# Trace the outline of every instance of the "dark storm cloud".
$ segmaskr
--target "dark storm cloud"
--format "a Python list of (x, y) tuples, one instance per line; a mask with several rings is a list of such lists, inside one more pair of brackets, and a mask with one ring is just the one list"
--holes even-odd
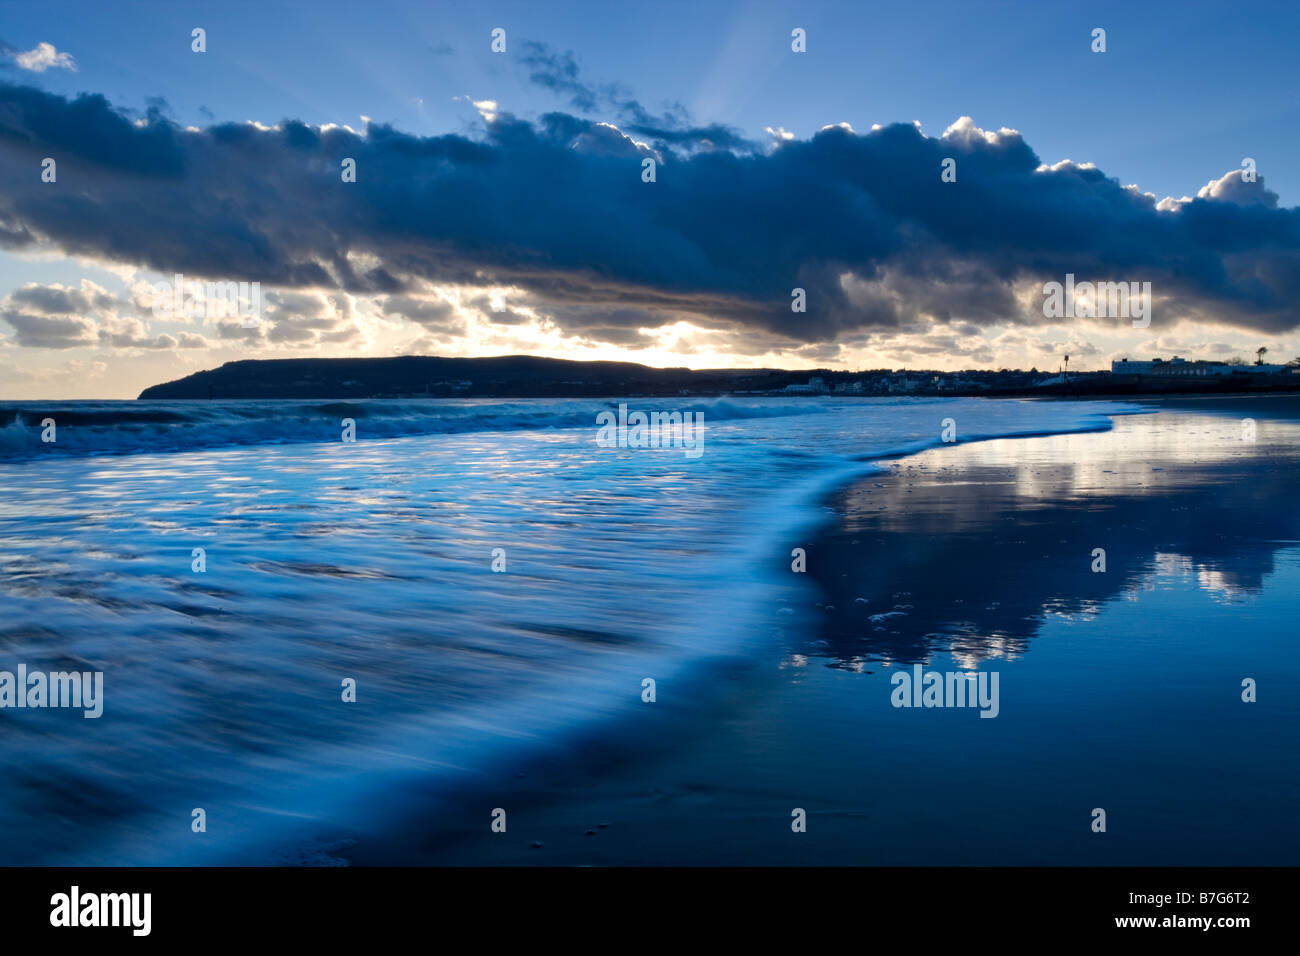
[[(838, 127), (766, 152), (737, 150), (684, 151), (659, 143), (657, 182), (643, 183), (641, 161), (652, 151), (610, 126), (565, 114), (549, 114), (533, 124), (498, 112), (480, 140), (458, 135), (417, 137), (377, 124), (362, 134), (286, 121), (275, 129), (229, 124), (189, 131), (154, 110), (134, 122), (98, 95), (67, 99), (21, 86), (0, 83), (0, 236), (12, 247), (47, 241), (68, 251), (200, 276), (293, 287), (404, 295), (421, 281), (521, 286), (562, 330), (630, 329), (694, 317), (698, 324), (798, 343), (834, 342), (861, 330), (905, 331), (921, 316), (985, 326), (994, 322), (1042, 323), (1041, 307), (1017, 302), (1012, 283), (1062, 280), (1067, 271), (1086, 281), (1151, 281), (1157, 301), (1155, 325), (1191, 313), (1271, 332), (1300, 324), (1300, 211), (1280, 207), (1262, 183), (1228, 182), (1170, 211), (1094, 169), (1064, 163), (1048, 170), (1014, 131), (985, 135), (966, 121), (937, 139), (901, 124), (860, 135)], [(448, 316), (419, 313), (413, 297), (402, 312), (421, 324), (441, 325)], [(58, 183), (39, 181), (43, 156), (58, 159)], [(808, 312), (792, 313), (789, 294), (796, 285), (807, 290)], [(356, 159), (357, 183), (341, 182), (340, 161)], [(939, 179), (944, 157), (956, 159), (957, 182)]]
[(744, 151), (754, 150), (756, 144), (742, 136), (732, 128), (716, 124), (677, 128), (665, 126), (662, 118), (650, 118), (644, 123), (630, 122), (624, 123), (622, 129), (650, 140), (657, 146), (665, 145), (679, 148), (724, 149)]
[[(580, 78), (580, 69), (571, 51), (556, 51), (547, 44), (525, 39), (522, 45), (523, 52), (519, 61), (528, 69), (531, 82), (567, 99), (571, 106), (583, 112), (593, 112), (603, 97), (601, 93)], [(607, 96), (613, 91), (606, 91)]]
[(693, 126), (684, 107), (677, 103), (660, 115), (653, 114), (617, 84), (593, 85), (582, 79), (580, 69), (571, 51), (559, 51), (545, 43), (527, 40), (522, 43), (523, 53), (519, 60), (529, 72), (529, 79), (536, 85), (566, 99), (569, 105), (582, 113), (591, 114), (603, 108), (615, 115), (621, 128), (655, 143), (683, 149), (717, 149), (750, 150), (756, 146), (735, 130), (720, 124)]
[(30, 87), (0, 83), (0, 141), (8, 152), (29, 156), (33, 153), (87, 163), (106, 174), (128, 172), (143, 177), (181, 177), (186, 170), (185, 148), (178, 127), (166, 120), (158, 108), (150, 105), (144, 125), (135, 125), (126, 111), (115, 110), (102, 95), (83, 94), (71, 100)]

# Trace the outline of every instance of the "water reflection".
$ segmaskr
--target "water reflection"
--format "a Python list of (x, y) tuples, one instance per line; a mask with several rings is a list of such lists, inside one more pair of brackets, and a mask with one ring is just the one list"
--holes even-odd
[[(1300, 516), (1293, 507), (1300, 425), (1284, 421), (1260, 421), (1256, 442), (1242, 442), (1238, 419), (1167, 412), (1158, 416), (1120, 417), (1113, 432), (1058, 436), (1030, 441), (998, 441), (932, 451), (894, 465), (892, 474), (859, 482), (832, 501), (839, 520), (809, 552), (809, 569), (824, 592), (822, 628), (798, 653), (829, 658), (831, 666), (860, 671), (873, 662), (925, 662), (937, 651), (950, 651), (967, 666), (1022, 655), (1050, 616), (1088, 618), (1117, 597), (1140, 602), (1146, 591), (1195, 586), (1225, 605), (1238, 605), (1259, 594), (1274, 571), (1277, 552), (1300, 544)], [(1105, 549), (1106, 573), (1092, 572), (1096, 547)]]

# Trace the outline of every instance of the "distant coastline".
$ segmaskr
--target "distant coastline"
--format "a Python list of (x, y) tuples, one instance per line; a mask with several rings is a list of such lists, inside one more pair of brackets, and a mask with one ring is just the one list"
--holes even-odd
[(655, 368), (634, 363), (567, 360), (526, 356), (459, 358), (405, 356), (386, 358), (289, 359), (241, 360), (150, 387), (140, 393), (139, 400), (466, 398), (518, 399), (750, 395), (781, 396), (843, 395), (849, 397), (900, 396), (1109, 398), (1151, 395), (1223, 395), (1300, 391), (1300, 375), (1242, 375), (1199, 381), (1141, 378), (1102, 372), (1076, 372), (1065, 378), (1035, 369), (955, 372), (896, 370), (847, 371), (825, 370)]

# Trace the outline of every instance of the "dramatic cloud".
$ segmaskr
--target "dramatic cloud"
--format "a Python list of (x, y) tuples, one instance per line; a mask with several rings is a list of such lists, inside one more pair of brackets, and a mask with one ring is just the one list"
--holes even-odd
[[(362, 333), (355, 320), (351, 298), (342, 293), (328, 295), (317, 292), (273, 291), (267, 294), (263, 314), (269, 325), (265, 330), (265, 339), (268, 343), (300, 348), (314, 347), (324, 343), (344, 343), (361, 339)], [(226, 336), (234, 338), (250, 338), (247, 331), (233, 321), (222, 327)]]
[(0, 318), (13, 329), (15, 343), (22, 347), (62, 349), (96, 344), (94, 324), (83, 318), (68, 316), (53, 316), (24, 312), (18, 308), (0, 308)]
[[(828, 346), (948, 327), (1043, 326), (1041, 283), (1073, 273), (1082, 281), (1151, 281), (1156, 301), (1153, 330), (1189, 317), (1277, 333), (1300, 325), (1300, 211), (1280, 207), (1260, 176), (1252, 183), (1230, 172), (1194, 197), (1162, 203), (1084, 163), (1044, 165), (1015, 130), (983, 131), (966, 117), (935, 138), (908, 123), (858, 133), (836, 125), (805, 141), (775, 133), (775, 144), (702, 148), (696, 134), (680, 140), (559, 112), (528, 123), (494, 106), (480, 136), (415, 137), (376, 123), (361, 132), (298, 122), (182, 128), (155, 109), (138, 118), (91, 94), (69, 99), (23, 86), (0, 84), (0, 242), (13, 248), (53, 246), (72, 254), (216, 280), (259, 281), (265, 286), (340, 299), (328, 307), (284, 298), (283, 314), (255, 331), (218, 328), (215, 334), (249, 342), (318, 343), (357, 335), (354, 319), (337, 310), (348, 296), (375, 296), (384, 315), (401, 316), (437, 334), (453, 332), (464, 316), (423, 293), (432, 285), (520, 289), (514, 312), (484, 313), (491, 327), (523, 326), (537, 316), (565, 334), (618, 344), (645, 342), (645, 331), (681, 322), (767, 347), (809, 347), (809, 355), (835, 354)], [(27, 343), (83, 341), (90, 333), (72, 320), (86, 310), (43, 312), (39, 302), (11, 297), (3, 317)], [(577, 71), (538, 58), (531, 67), (571, 98), (583, 94)], [(57, 182), (41, 182), (40, 163), (47, 156), (57, 160)], [(807, 312), (791, 312), (791, 289), (806, 289)], [(644, 159), (657, 159), (656, 182), (642, 182)], [(339, 176), (345, 157), (356, 161), (356, 183)], [(943, 160), (955, 159), (956, 182), (941, 180)], [(954, 344), (976, 355), (979, 341)]]
[(1248, 205), (1253, 204), (1265, 205), (1269, 208), (1277, 208), (1277, 195), (1267, 190), (1256, 188), (1259, 183), (1246, 181), (1242, 170), (1234, 170), (1217, 180), (1212, 180), (1198, 191), (1198, 198)]
[(529, 71), (529, 77), (532, 82), (563, 97), (567, 97), (571, 106), (583, 112), (594, 112), (600, 102), (609, 100), (617, 97), (617, 90), (612, 87), (600, 92), (580, 79), (580, 70), (572, 52), (558, 52), (545, 43), (527, 40), (522, 45), (523, 52), (520, 61)]
[(0, 320), (12, 329), (14, 342), (21, 347), (48, 349), (64, 349), (93, 346), (121, 349), (165, 350), (203, 348), (209, 344), (203, 336), (190, 332), (150, 335), (142, 318), (147, 313), (141, 302), (134, 298), (127, 300), (117, 298), (90, 280), (83, 280), (78, 288), (55, 285), (29, 284), (14, 290), (0, 301)]
[(118, 304), (115, 298), (93, 283), (85, 282), (80, 289), (67, 288), (57, 285), (48, 286), (30, 285), (14, 290), (8, 298), (10, 304), (48, 315), (79, 313), (112, 309)]
[(656, 116), (617, 84), (593, 85), (583, 80), (573, 52), (560, 52), (542, 42), (523, 41), (520, 62), (528, 69), (531, 82), (560, 96), (579, 112), (590, 114), (603, 110), (617, 117), (621, 128), (652, 141), (656, 145), (671, 146), (681, 149), (715, 149), (749, 150), (755, 145), (735, 130), (719, 124), (693, 126), (684, 107), (678, 104)]
[(455, 307), (444, 300), (412, 295), (401, 295), (386, 297), (381, 304), (382, 312), (386, 315), (402, 317), (422, 327), (429, 332), (446, 335), (464, 332), (464, 322), (457, 319)]

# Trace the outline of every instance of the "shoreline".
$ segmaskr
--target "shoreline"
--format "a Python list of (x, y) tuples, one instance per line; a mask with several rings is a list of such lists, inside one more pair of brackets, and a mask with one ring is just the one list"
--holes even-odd
[[(777, 618), (778, 643), (760, 641), (704, 678), (716, 697), (706, 705), (640, 725), (633, 737), (593, 738), (461, 798), (421, 831), (357, 844), (336, 854), (353, 865), (416, 863), (463, 865), (1006, 864), (1193, 864), (1294, 863), (1275, 834), (1200, 835), (1200, 845), (1182, 846), (1167, 817), (1143, 823), (1145, 838), (1088, 842), (1089, 828), (1068, 821), (1107, 800), (1122, 818), (1160, 805), (1161, 783), (1139, 776), (1158, 746), (1120, 754), (1130, 779), (1107, 798), (1071, 790), (1115, 776), (1090, 748), (1115, 747), (1123, 735), (1104, 709), (1092, 714), (1102, 727), (1092, 738), (1071, 720), (1058, 728), (1066, 737), (1045, 741), (1035, 724), (1058, 727), (1053, 695), (1069, 695), (1060, 667), (1083, 673), (1120, 666), (1069, 642), (1097, 617), (1137, 657), (1148, 653), (1141, 612), (1126, 603), (1151, 573), (1145, 542), (1154, 522), (1187, 530), (1176, 516), (1192, 515), (1222, 537), (1254, 515), (1254, 535), (1239, 535), (1244, 554), (1223, 561), (1253, 567), (1261, 600), (1272, 561), (1292, 559), (1286, 545), (1259, 550), (1277, 519), (1255, 512), (1245, 497), (1212, 521), (1209, 509), (1222, 488), (1272, 487), (1296, 461), (1292, 430), (1276, 445), (1261, 425), (1265, 449), (1208, 462), (1195, 455), (1151, 465), (1149, 455), (1188, 426), (1215, 432), (1224, 416), (1175, 409), (1117, 419), (1114, 431), (984, 441), (931, 449), (894, 460), (887, 473), (860, 478), (826, 498), (836, 516), (808, 542), (810, 575), (823, 594)], [(919, 662), (941, 669), (1002, 669), (1003, 714), (993, 721), (958, 711), (899, 711), (888, 706), (888, 668)], [(1052, 541), (1090, 536), (1095, 507), (1114, 512), (1109, 533), (1142, 530), (1112, 547), (1109, 574), (1082, 574), (1067, 561), (1042, 557)], [(1191, 777), (1213, 797), (1198, 810), (1177, 809), (1176, 825), (1204, 830), (1196, 815), (1248, 814), (1215, 781), (1251, 768), (1226, 754), (1212, 774), (1175, 759), (1166, 772)], [(1025, 539), (1000, 532), (990, 518), (1007, 499), (1009, 472), (1044, 483), (1042, 493), (1009, 504), (1012, 528), (1029, 519), (1033, 534)], [(1060, 458), (1091, 443), (1093, 455), (1119, 455), (1123, 468), (1101, 468), (1079, 489), (1079, 465)], [(511, 813), (507, 834), (492, 834), (483, 795), (494, 790)], [(1252, 712), (1231, 708), (1213, 717), (1239, 731)], [(1016, 806), (1013, 780), (1029, 771), (1030, 804)], [(795, 806), (808, 811), (808, 833), (792, 834), (788, 820)], [(954, 775), (970, 790), (957, 807), (943, 796)], [(1250, 407), (1253, 415), (1295, 420), (1295, 408)], [(1294, 787), (1294, 777), (1272, 768), (1274, 786)], [(1075, 717), (1084, 721), (1096, 706), (1081, 702)], [(873, 547), (891, 555), (886, 563), (863, 553)], [(1189, 552), (1206, 544), (1189, 531)], [(1024, 699), (1041, 709), (1026, 721)], [(1196, 711), (1181, 715), (1184, 724), (1202, 720)], [(1183, 676), (1194, 683), (1206, 678), (1198, 669)], [(1126, 683), (1123, 668), (1104, 680)], [(1068, 793), (1079, 807), (1060, 806)], [(1294, 669), (1273, 678), (1293, 681)]]
[[(136, 429), (109, 423), (101, 436), (113, 445), (143, 435), (148, 455), (94, 461), (91, 488), (44, 507), (31, 490), (10, 510), (33, 515), (10, 528), (6, 554), (22, 553), (37, 570), (15, 594), (15, 654), (44, 657), (34, 638), (52, 606), (89, 626), (61, 629), (44, 642), (93, 659), (116, 660), (109, 721), (124, 744), (185, 768), (190, 784), (151, 768), (105, 762), (104, 787), (133, 781), (129, 814), (83, 819), (96, 836), (93, 860), (264, 862), (315, 844), (321, 828), (384, 829), (408, 812), (418, 833), (444, 790), (488, 777), (593, 726), (624, 738), (648, 715), (678, 720), (687, 733), (717, 722), (696, 715), (718, 696), (711, 676), (687, 684), (670, 673), (671, 661), (749, 652), (777, 611), (756, 605), (808, 580), (778, 566), (775, 581), (757, 573), (789, 536), (805, 539), (822, 513), (817, 502), (850, 475), (879, 469), (846, 457), (854, 451), (936, 443), (940, 414), (956, 414), (972, 432), (1091, 425), (1102, 408), (908, 400), (874, 408), (827, 403), (817, 416), (788, 401), (729, 409), (736, 423), (718, 429), (704, 468), (671, 454), (653, 456), (596, 450), (589, 432), (532, 427), (592, 418), (592, 404), (523, 407), (513, 430), (394, 442), (272, 445), (176, 456), (159, 448), (152, 417)], [(24, 724), (13, 749), (30, 751), (30, 785), (12, 794), (8, 806), (71, 813), (42, 792), (65, 793), (79, 753), (93, 753), (92, 739), (65, 732), (57, 749)], [(170, 801), (200, 787), (205, 808), (224, 819), (221, 841), (194, 841), (168, 828)], [(86, 461), (4, 466), (17, 477), (39, 476), (38, 488), (81, 489)], [(43, 844), (27, 847), (28, 860), (87, 860), (67, 831), (50, 831)], [(355, 707), (340, 708), (335, 682), (354, 675), (363, 691)], [(101, 487), (132, 503), (124, 512), (100, 513), (91, 497)], [(59, 546), (66, 526), (90, 557), (68, 566)], [(665, 681), (656, 707), (642, 711), (641, 680), (648, 675)], [(509, 547), (511, 575), (496, 576), (487, 559), (490, 546)], [(192, 578), (194, 545), (210, 544), (208, 578)], [(465, 409), (421, 410), (414, 415), (460, 420)], [(281, 411), (262, 407), (254, 434)], [(44, 541), (34, 555), (22, 548), (34, 536)]]

